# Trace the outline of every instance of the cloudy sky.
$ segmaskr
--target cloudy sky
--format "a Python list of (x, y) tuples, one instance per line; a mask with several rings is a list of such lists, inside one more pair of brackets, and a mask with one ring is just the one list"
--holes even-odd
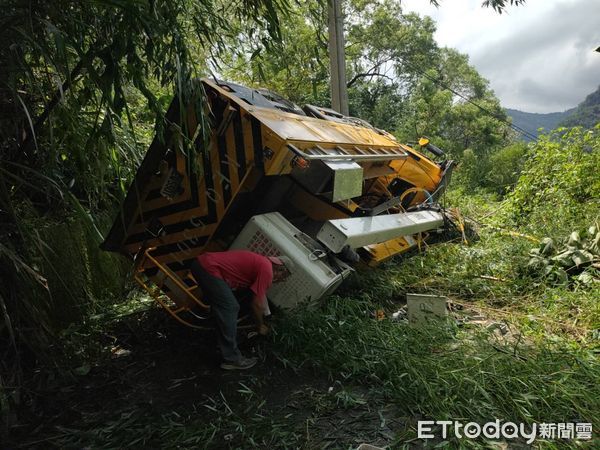
[(524, 6), (508, 8), (507, 12), (499, 15), (490, 9), (481, 7), (482, 0), (442, 0), (439, 8), (432, 7), (428, 0), (402, 0), (403, 10), (431, 16), (437, 23), (436, 39), (440, 45), (454, 48), (469, 55), (471, 62), (489, 82), (504, 106), (530, 112), (550, 112), (561, 111), (575, 106), (600, 85), (600, 53), (592, 51), (600, 45), (600, 0), (527, 0)]

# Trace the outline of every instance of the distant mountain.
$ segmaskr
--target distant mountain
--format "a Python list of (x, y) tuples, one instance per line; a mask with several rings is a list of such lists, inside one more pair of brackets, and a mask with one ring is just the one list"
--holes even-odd
[(585, 100), (576, 107), (571, 114), (560, 122), (559, 125), (568, 127), (579, 126), (587, 128), (591, 128), (600, 122), (600, 86), (596, 91), (587, 96)]
[[(535, 136), (538, 136), (538, 129), (542, 127), (545, 131), (549, 131), (555, 128), (572, 114), (577, 108), (573, 108), (562, 112), (557, 112), (541, 114), (539, 113), (530, 113), (512, 109), (505, 109), (506, 114), (511, 117), (514, 125), (522, 129)], [(521, 139), (528, 141), (533, 140), (523, 135)]]
[[(600, 86), (596, 91), (587, 96), (585, 100), (576, 107), (562, 112), (558, 112), (542, 114), (525, 112), (513, 109), (505, 109), (506, 114), (512, 118), (513, 124), (533, 135), (538, 136), (538, 129), (543, 128), (546, 132), (561, 126), (567, 127), (580, 126), (587, 128), (591, 128), (600, 122)], [(521, 136), (523, 140), (530, 141), (531, 139), (525, 136)]]

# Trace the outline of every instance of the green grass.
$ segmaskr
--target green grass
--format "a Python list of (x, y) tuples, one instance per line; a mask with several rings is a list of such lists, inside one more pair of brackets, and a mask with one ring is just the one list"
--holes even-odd
[(561, 347), (555, 344), (543, 347), (499, 342), (481, 330), (463, 329), (451, 325), (428, 328), (414, 328), (386, 319), (380, 322), (372, 318), (372, 311), (386, 305), (363, 295), (361, 299), (333, 297), (322, 311), (293, 315), (278, 326), (277, 344), (285, 355), (293, 355), (293, 363), (315, 365), (330, 372), (332, 377), (366, 385), (392, 399), (405, 413), (441, 419), (485, 421), (495, 419), (518, 421), (564, 421), (576, 419), (596, 420), (600, 405), (600, 391), (597, 384), (600, 372), (595, 356), (586, 350)]
[[(530, 224), (525, 235), (501, 218), (506, 204), (483, 192), (467, 195), (458, 189), (448, 193), (449, 201), (460, 206), (463, 213), (473, 218), (479, 236), (465, 245), (454, 243), (439, 244), (406, 258), (397, 258), (378, 269), (362, 272), (347, 288), (313, 311), (300, 310), (289, 315), (277, 327), (276, 346), (288, 364), (314, 366), (347, 383), (366, 386), (373, 392), (392, 400), (402, 415), (439, 420), (462, 420), (482, 423), (496, 419), (517, 422), (593, 422), (595, 430), (600, 427), (600, 366), (598, 359), (600, 344), (600, 283), (585, 286), (575, 283), (556, 288), (527, 270), (528, 252), (535, 244), (532, 239), (541, 238), (547, 226)], [(498, 335), (479, 325), (458, 325), (452, 321), (445, 326), (415, 328), (387, 319), (379, 322), (373, 318), (373, 311), (383, 309), (390, 313), (399, 307), (398, 303), (406, 292), (447, 295), (452, 302), (480, 312), (488, 319), (504, 323), (512, 331), (508, 339), (499, 339)], [(549, 448), (573, 445), (565, 441), (536, 443)], [(450, 445), (484, 447), (488, 443), (459, 441)], [(398, 446), (415, 435), (415, 430), (396, 437)]]
[[(115, 413), (114, 419), (90, 421), (84, 429), (64, 430), (49, 442), (61, 447), (121, 448), (142, 446), (220, 448), (355, 448), (348, 434), (337, 440), (327, 440), (324, 422), (340, 424), (355, 412), (393, 410), (395, 417), (402, 418), (404, 425), (396, 428), (390, 448), (413, 448), (418, 419), (471, 421), (482, 423), (495, 420), (530, 423), (592, 422), (595, 430), (600, 429), (600, 366), (597, 355), (600, 348), (600, 290), (598, 283), (587, 286), (574, 283), (556, 288), (527, 271), (528, 251), (534, 244), (498, 219), (498, 211), (504, 204), (483, 193), (460, 198), (455, 190), (450, 196), (466, 213), (476, 217), (480, 235), (465, 245), (456, 242), (433, 245), (421, 253), (394, 259), (378, 269), (363, 270), (335, 295), (315, 307), (299, 309), (276, 317), (272, 341), (262, 346), (263, 364), (272, 363), (283, 374), (285, 366), (298, 373), (313, 373), (328, 380), (327, 385), (290, 392), (281, 406), (266, 405), (263, 397), (273, 380), (249, 375), (237, 388), (215, 392), (169, 409), (148, 411), (135, 405)], [(390, 319), (391, 313), (399, 308), (405, 292), (442, 294), (469, 311), (480, 312), (489, 321), (502, 323), (511, 330), (505, 337), (482, 325), (449, 321), (434, 326), (414, 327)], [(89, 326), (98, 331), (104, 323), (149, 306), (140, 298), (133, 309), (116, 305), (90, 320)], [(491, 448), (492, 442), (450, 439), (427, 444), (431, 447), (464, 448)], [(536, 441), (535, 448), (594, 448), (597, 442)], [(383, 308), (388, 318), (378, 321), (373, 313)], [(379, 420), (364, 426), (377, 432)]]
[[(332, 378), (356, 385), (368, 386), (370, 391), (392, 401), (401, 415), (441, 420), (473, 421), (483, 423), (497, 419), (519, 423), (592, 421), (596, 430), (600, 425), (600, 367), (597, 354), (598, 344), (597, 328), (600, 323), (598, 290), (551, 288), (542, 285), (529, 286), (510, 272), (510, 258), (491, 264), (503, 251), (495, 236), (484, 237), (472, 248), (446, 243), (399, 264), (389, 264), (383, 271), (373, 271), (357, 281), (357, 285), (369, 286), (350, 295), (332, 297), (319, 310), (294, 312), (277, 325), (276, 346), (289, 364), (310, 366), (327, 371)], [(499, 339), (497, 334), (475, 325), (458, 326), (453, 321), (443, 326), (416, 328), (391, 320), (389, 313), (398, 308), (397, 299), (405, 291), (447, 294), (455, 301), (483, 311), (484, 316), (506, 323), (514, 335), (512, 339)], [(450, 441), (451, 446), (484, 448), (487, 442)], [(415, 423), (411, 430), (397, 436), (397, 446), (416, 436)], [(573, 445), (565, 441), (556, 441), (538, 445), (549, 448)], [(381, 321), (374, 320), (373, 311), (385, 309), (389, 317)], [(474, 274), (488, 274), (507, 280), (502, 282), (480, 279)]]
[[(335, 390), (303, 390), (291, 395), (283, 409), (269, 409), (261, 395), (271, 380), (252, 377), (243, 380), (234, 393), (214, 392), (201, 401), (157, 413), (133, 406), (116, 414), (114, 420), (91, 423), (87, 429), (65, 430), (51, 443), (66, 447), (120, 448), (142, 446), (220, 448), (322, 448), (329, 443), (314, 435), (314, 427), (327, 417), (341, 418), (355, 407), (381, 408), (390, 404), (397, 417), (407, 417), (407, 426), (398, 431), (390, 448), (410, 448), (409, 442), (416, 437), (417, 419), (473, 421), (483, 423), (497, 419), (516, 422), (593, 422), (595, 430), (599, 428), (600, 392), (598, 384), (600, 373), (597, 357), (586, 342), (560, 328), (536, 328), (535, 321), (526, 326), (520, 316), (503, 317), (514, 332), (520, 328), (524, 337), (518, 340), (503, 340), (484, 328), (468, 324), (460, 326), (453, 322), (421, 328), (386, 319), (379, 321), (372, 316), (375, 310), (382, 308), (388, 313), (396, 309), (398, 296), (411, 283), (418, 284), (417, 270), (430, 274), (430, 285), (416, 290), (441, 293), (447, 290), (463, 301), (506, 298), (513, 288), (490, 281), (468, 283), (470, 270), (456, 266), (450, 274), (442, 270), (437, 276), (428, 265), (438, 265), (441, 252), (462, 260), (473, 248), (444, 244), (400, 264), (389, 264), (383, 269), (366, 273), (358, 282), (364, 289), (352, 290), (352, 286), (315, 308), (301, 309), (280, 317), (275, 324), (273, 342), (266, 344), (265, 351), (274, 353), (281, 364), (299, 371), (309, 368), (328, 377)], [(545, 314), (552, 316), (562, 310), (565, 296), (574, 303), (575, 297), (565, 291), (548, 289), (541, 298), (530, 291), (520, 299), (531, 299), (518, 307), (525, 312), (543, 311), (544, 305), (554, 305), (555, 310), (546, 308)], [(435, 444), (452, 448), (490, 448), (490, 442), (449, 439)], [(566, 448), (573, 444), (566, 441), (536, 442), (541, 448)], [(291, 417), (298, 409), (311, 412), (301, 419)], [(470, 287), (465, 290), (460, 280), (445, 286), (448, 279), (458, 277)], [(485, 264), (480, 256), (474, 266), (477, 274)], [(329, 448), (353, 448), (338, 442)], [(517, 308), (513, 305), (505, 304), (511, 312)], [(476, 247), (487, 244), (484, 238)]]
[[(449, 243), (432, 246), (422, 253), (405, 258), (397, 258), (378, 269), (363, 272), (343, 291), (312, 311), (299, 310), (286, 317), (277, 327), (276, 346), (288, 364), (314, 366), (347, 383), (360, 384), (394, 402), (401, 414), (438, 420), (489, 421), (496, 419), (527, 423), (588, 421), (600, 428), (600, 368), (598, 357), (600, 346), (600, 287), (598, 283), (586, 286), (575, 283), (555, 288), (527, 270), (528, 252), (535, 244), (529, 239), (543, 236), (523, 236), (497, 218), (505, 204), (482, 192), (465, 197), (457, 190), (448, 195), (467, 214), (476, 219), (479, 237), (466, 244)], [(442, 326), (418, 329), (387, 319), (379, 322), (373, 318), (373, 311), (383, 309), (390, 313), (399, 307), (398, 302), (406, 292), (447, 295), (452, 302), (482, 313), (487, 319), (504, 323), (511, 331), (511, 339), (498, 339), (498, 335), (477, 325), (458, 326), (454, 321)], [(565, 442), (544, 442), (545, 447), (569, 445)], [(397, 445), (415, 435), (410, 433), (398, 437)], [(468, 445), (486, 446), (485, 441)], [(535, 226), (529, 226), (529, 233), (535, 233)]]
[(214, 398), (209, 396), (204, 403), (196, 404), (186, 411), (169, 410), (161, 414), (150, 414), (135, 406), (128, 411), (123, 411), (116, 415), (113, 420), (96, 424), (87, 430), (62, 428), (55, 438), (48, 441), (62, 448), (77, 448), (88, 447), (108, 449), (133, 448), (230, 448), (238, 449), (251, 448), (285, 448), (293, 448), (301, 445), (302, 435), (296, 431), (287, 429), (284, 417), (267, 417), (259, 402), (251, 398), (241, 408), (239, 403), (234, 403), (223, 395), (217, 394)]

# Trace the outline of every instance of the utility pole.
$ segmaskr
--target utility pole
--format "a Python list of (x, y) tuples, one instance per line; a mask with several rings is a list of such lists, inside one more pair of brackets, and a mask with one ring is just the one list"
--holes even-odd
[(346, 83), (345, 44), (343, 29), (343, 20), (341, 4), (341, 0), (328, 0), (329, 30), (329, 49), (331, 80), (331, 90), (332, 108), (337, 111), (345, 115), (349, 115), (348, 102), (348, 96)]

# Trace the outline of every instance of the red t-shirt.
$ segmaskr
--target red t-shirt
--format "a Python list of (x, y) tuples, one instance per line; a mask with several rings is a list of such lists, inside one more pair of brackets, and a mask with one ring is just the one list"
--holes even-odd
[(243, 288), (248, 288), (260, 299), (264, 299), (273, 279), (272, 264), (270, 260), (266, 257), (249, 251), (241, 250), (233, 250), (222, 252), (209, 252), (198, 256), (198, 260), (201, 265), (208, 273), (225, 281), (232, 289)]

